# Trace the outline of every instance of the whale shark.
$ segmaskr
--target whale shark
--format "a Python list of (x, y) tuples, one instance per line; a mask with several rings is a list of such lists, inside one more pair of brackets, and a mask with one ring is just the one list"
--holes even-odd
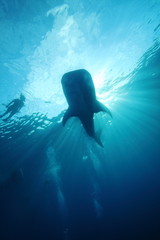
[(80, 120), (87, 134), (94, 139), (99, 145), (103, 147), (103, 145), (100, 139), (95, 132), (94, 123), (93, 116), (94, 118), (94, 113), (97, 113), (101, 111), (105, 112), (111, 116), (112, 118), (112, 115), (109, 109), (104, 105), (96, 99), (96, 94), (94, 84), (91, 75), (87, 70), (83, 69), (80, 69), (72, 71), (65, 73), (62, 77), (61, 82), (64, 94), (66, 98), (69, 107), (68, 108), (63, 117), (62, 123), (64, 127), (69, 118), (74, 117), (78, 117)]

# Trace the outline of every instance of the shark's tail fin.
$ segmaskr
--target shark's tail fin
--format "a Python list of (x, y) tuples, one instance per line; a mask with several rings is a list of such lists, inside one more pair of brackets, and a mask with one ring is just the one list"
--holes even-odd
[(106, 112), (109, 116), (113, 118), (111, 111), (103, 104), (100, 102), (96, 100), (96, 102), (94, 112), (97, 113), (101, 111)]
[(96, 133), (94, 138), (95, 140), (100, 146), (104, 148), (104, 146), (102, 142), (101, 141), (100, 136)]
[(63, 117), (62, 123), (64, 127), (69, 118), (74, 117), (72, 116), (76, 116), (76, 114), (69, 108), (68, 108), (65, 113)]

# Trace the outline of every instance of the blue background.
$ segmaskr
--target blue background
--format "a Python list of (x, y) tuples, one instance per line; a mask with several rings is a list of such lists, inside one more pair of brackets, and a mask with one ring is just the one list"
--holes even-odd
[[(82, 239), (111, 240), (136, 240), (143, 239), (160, 240), (160, 137), (160, 9), (160, 0), (129, 0), (102, 0), (98, 2), (94, 0), (68, 0), (64, 1), (38, 0), (0, 0), (0, 114), (4, 112), (6, 104), (23, 93), (26, 97), (25, 107), (8, 122), (4, 122), (0, 118), (0, 239), (4, 240), (9, 239), (35, 239), (78, 240)], [(64, 73), (79, 68), (85, 68), (91, 73), (96, 89), (97, 99), (106, 105), (112, 111), (113, 119), (103, 113), (96, 114), (94, 118), (95, 128), (104, 144), (104, 148), (99, 147), (85, 132), (78, 119), (73, 118), (68, 121), (66, 127), (62, 127), (61, 120), (67, 105), (66, 100), (63, 94), (60, 80)]]

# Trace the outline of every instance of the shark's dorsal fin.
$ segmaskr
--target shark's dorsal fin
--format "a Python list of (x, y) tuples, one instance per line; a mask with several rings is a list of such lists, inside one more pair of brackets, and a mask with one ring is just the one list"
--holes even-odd
[(96, 113), (100, 112), (101, 111), (105, 112), (112, 117), (112, 113), (110, 111), (105, 105), (100, 102), (96, 100), (94, 111)]
[(76, 114), (69, 108), (68, 108), (65, 113), (63, 117), (62, 123), (64, 127), (69, 118), (74, 117), (72, 116), (76, 116)]

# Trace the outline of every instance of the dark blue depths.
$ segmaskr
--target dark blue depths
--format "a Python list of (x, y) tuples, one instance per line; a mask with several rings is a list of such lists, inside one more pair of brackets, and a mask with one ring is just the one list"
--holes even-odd
[[(0, 147), (1, 170), (0, 197), (0, 240), (13, 239), (18, 239), (76, 240), (85, 239), (132, 240), (145, 239), (156, 240), (160, 239), (160, 231), (159, 227), (160, 221), (160, 175), (159, 171), (160, 141), (160, 108), (160, 47), (156, 43), (143, 57), (137, 68), (132, 74), (132, 81), (128, 89), (129, 93), (124, 102), (120, 104), (114, 112), (113, 126), (108, 131), (104, 150), (89, 139), (75, 120), (70, 126), (69, 131), (65, 130), (59, 121), (63, 115), (63, 112), (46, 125), (46, 116), (38, 113), (5, 123), (1, 122), (0, 129)], [(93, 163), (100, 162), (101, 168), (98, 172), (98, 167)], [(74, 124), (78, 125), (78, 130), (74, 131)]]

